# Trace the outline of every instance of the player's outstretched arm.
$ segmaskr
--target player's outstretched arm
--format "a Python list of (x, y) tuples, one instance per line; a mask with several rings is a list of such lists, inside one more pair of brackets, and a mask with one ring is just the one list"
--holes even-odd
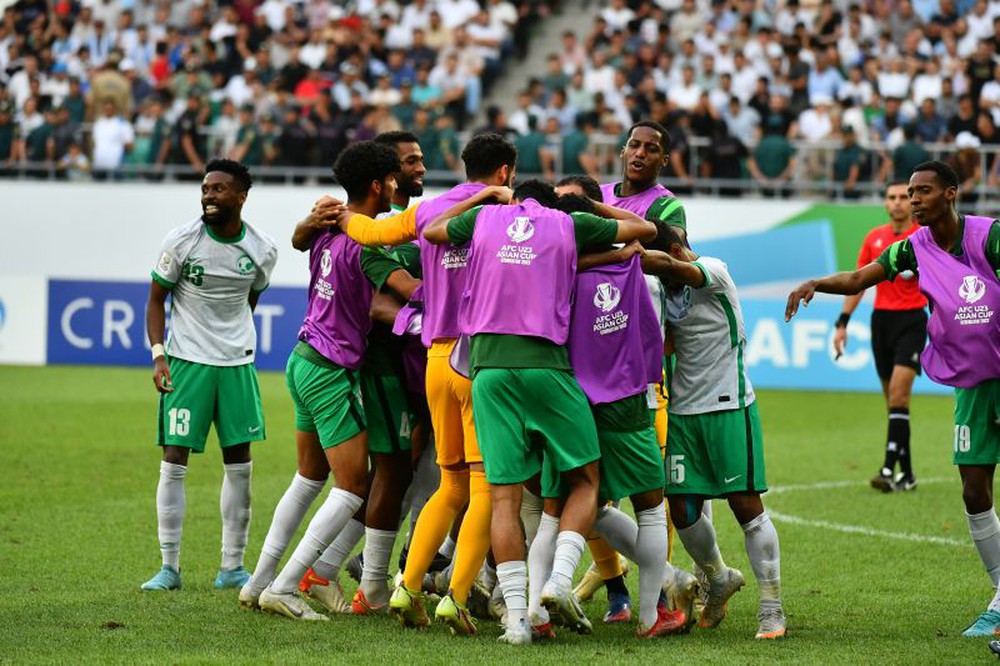
[(699, 267), (693, 263), (678, 260), (664, 252), (656, 250), (647, 250), (643, 256), (642, 261), (643, 272), (688, 286), (697, 288), (705, 285), (705, 275)]
[(836, 273), (817, 280), (811, 280), (802, 284), (790, 293), (786, 306), (785, 317), (787, 322), (797, 313), (800, 302), (806, 306), (812, 299), (816, 292), (846, 295), (858, 294), (886, 279), (885, 268), (878, 262), (872, 262), (857, 270)]
[(151, 284), (149, 296), (147, 303), (146, 320), (147, 333), (152, 352), (154, 365), (153, 381), (156, 388), (160, 393), (168, 393), (173, 391), (169, 367), (165, 355), (163, 344), (165, 336), (165, 303), (169, 290), (155, 280)]
[(338, 224), (338, 216), (347, 209), (342, 202), (329, 196), (324, 196), (313, 205), (309, 215), (296, 226), (292, 236), (292, 245), (296, 250), (303, 251), (309, 250), (317, 233)]

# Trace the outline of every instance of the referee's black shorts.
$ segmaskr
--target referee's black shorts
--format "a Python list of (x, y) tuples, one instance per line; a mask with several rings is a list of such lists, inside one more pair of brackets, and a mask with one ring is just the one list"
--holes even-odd
[(899, 365), (912, 368), (920, 375), (920, 354), (924, 348), (926, 341), (927, 315), (924, 309), (912, 310), (883, 310), (875, 309), (871, 319), (871, 341), (875, 366), (880, 379), (888, 381), (892, 374), (894, 366)]

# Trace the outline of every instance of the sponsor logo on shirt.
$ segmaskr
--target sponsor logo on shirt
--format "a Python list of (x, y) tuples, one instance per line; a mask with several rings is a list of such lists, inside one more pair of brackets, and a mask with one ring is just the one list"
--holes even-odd
[(978, 325), (989, 324), (992, 320), (994, 312), (988, 305), (974, 305), (983, 298), (986, 292), (986, 284), (982, 279), (975, 275), (964, 276), (963, 281), (958, 290), (959, 296), (963, 298), (968, 305), (958, 307), (954, 319), (962, 325)]
[(513, 243), (521, 243), (530, 239), (534, 234), (535, 229), (528, 216), (517, 216), (514, 220), (507, 228), (506, 233)]
[(236, 266), (241, 275), (248, 275), (254, 268), (254, 262), (248, 255), (244, 254), (237, 259)]

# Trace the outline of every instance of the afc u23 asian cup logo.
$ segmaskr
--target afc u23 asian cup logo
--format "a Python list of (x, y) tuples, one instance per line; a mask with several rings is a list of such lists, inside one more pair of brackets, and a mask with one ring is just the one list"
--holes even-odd
[(320, 266), (322, 277), (326, 278), (332, 270), (332, 259), (330, 249), (324, 249), (322, 255), (321, 254)]
[(521, 243), (528, 240), (533, 236), (535, 229), (528, 216), (519, 216), (507, 227), (506, 232), (512, 242)]
[(597, 285), (594, 297), (594, 305), (604, 312), (610, 312), (619, 304), (621, 296), (620, 290), (608, 281)]
[(973, 304), (979, 301), (985, 295), (986, 287), (984, 281), (975, 275), (964, 276), (962, 284), (959, 288), (959, 295), (969, 304)]

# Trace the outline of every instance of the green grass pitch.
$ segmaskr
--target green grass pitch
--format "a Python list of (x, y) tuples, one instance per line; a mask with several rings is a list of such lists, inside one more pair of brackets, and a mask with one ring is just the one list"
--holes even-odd
[[(221, 455), (211, 442), (206, 455), (191, 458), (182, 554), (183, 592), (141, 594), (137, 586), (159, 568), (154, 499), (159, 453), (154, 445), (156, 396), (147, 370), (0, 367), (0, 518), (0, 663), (57, 662), (453, 664), (484, 663), (578, 664), (665, 663), (961, 663), (989, 659), (985, 640), (962, 639), (959, 632), (988, 604), (992, 590), (967, 533), (957, 475), (951, 464), (951, 399), (920, 397), (912, 405), (918, 491), (881, 496), (865, 484), (881, 462), (884, 416), (879, 396), (825, 393), (760, 392), (770, 482), (775, 491), (764, 497), (782, 539), (783, 599), (789, 620), (788, 640), (765, 644), (751, 639), (756, 628), (757, 588), (744, 552), (742, 534), (724, 503), (715, 502), (716, 522), (725, 559), (745, 572), (748, 586), (730, 602), (730, 617), (716, 630), (642, 643), (633, 638), (634, 626), (603, 627), (604, 592), (585, 605), (597, 628), (594, 636), (561, 635), (554, 643), (519, 649), (497, 643), (498, 627), (483, 622), (478, 639), (455, 639), (440, 625), (421, 632), (401, 630), (390, 618), (338, 617), (320, 626), (239, 610), (235, 591), (217, 592), (211, 587), (219, 560)], [(254, 448), (253, 519), (246, 565), (254, 565), (275, 504), (294, 473), (292, 407), (281, 374), (261, 373), (269, 440)], [(674, 563), (691, 566), (678, 544)], [(343, 575), (348, 594), (355, 586)], [(637, 576), (628, 577), (634, 594)]]

